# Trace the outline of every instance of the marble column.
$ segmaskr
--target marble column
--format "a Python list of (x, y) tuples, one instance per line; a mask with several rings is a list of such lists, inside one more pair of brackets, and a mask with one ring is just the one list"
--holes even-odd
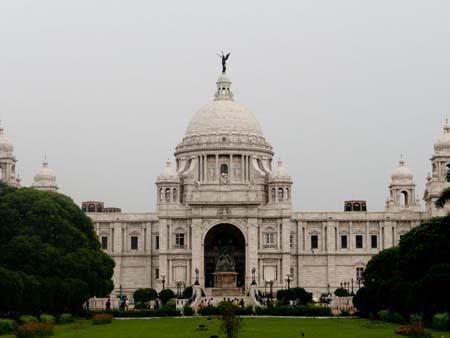
[(199, 271), (199, 280), (201, 287), (204, 287), (204, 254), (202, 240), (202, 228), (201, 219), (197, 218), (192, 220), (191, 228), (192, 230), (192, 256), (191, 277), (191, 281), (194, 285), (196, 277), (195, 269), (197, 268)]

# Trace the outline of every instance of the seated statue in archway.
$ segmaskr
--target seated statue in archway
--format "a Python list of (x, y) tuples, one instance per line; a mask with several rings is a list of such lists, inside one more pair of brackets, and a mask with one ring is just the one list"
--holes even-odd
[(224, 249), (216, 261), (215, 272), (235, 272), (235, 261), (231, 254), (229, 253), (228, 249)]

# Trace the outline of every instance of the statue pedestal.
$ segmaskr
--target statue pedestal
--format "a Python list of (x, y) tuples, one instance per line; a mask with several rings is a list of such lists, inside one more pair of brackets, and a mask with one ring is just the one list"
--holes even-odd
[(213, 272), (214, 280), (214, 288), (236, 288), (237, 282), (237, 277), (238, 273), (234, 272), (215, 272), (214, 274)]

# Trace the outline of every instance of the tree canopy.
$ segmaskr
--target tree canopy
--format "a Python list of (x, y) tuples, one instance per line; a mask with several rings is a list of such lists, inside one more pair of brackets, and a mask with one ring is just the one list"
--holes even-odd
[(107, 296), (113, 288), (112, 279), (114, 262), (108, 255), (102, 252), (91, 221), (69, 197), (58, 193), (46, 192), (28, 188), (14, 189), (0, 183), (0, 311), (38, 312), (43, 311), (56, 313), (64, 311), (77, 311), (90, 296)]
[(450, 296), (448, 289), (450, 282), (450, 216), (439, 218), (434, 218), (421, 224), (402, 236), (398, 246), (384, 250), (370, 260), (363, 275), (364, 285), (357, 293), (354, 299), (355, 306), (363, 313), (375, 313), (380, 310), (387, 309), (399, 312), (406, 317), (412, 313), (423, 313), (428, 317), (435, 313), (450, 310)]

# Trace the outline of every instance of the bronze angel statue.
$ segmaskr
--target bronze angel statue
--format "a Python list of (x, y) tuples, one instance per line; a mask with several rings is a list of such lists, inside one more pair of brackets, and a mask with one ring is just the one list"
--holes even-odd
[(227, 53), (226, 56), (222, 50), (222, 53), (217, 55), (220, 57), (221, 57), (222, 63), (222, 74), (225, 74), (226, 70), (226, 62), (228, 59), (230, 55), (230, 53)]

